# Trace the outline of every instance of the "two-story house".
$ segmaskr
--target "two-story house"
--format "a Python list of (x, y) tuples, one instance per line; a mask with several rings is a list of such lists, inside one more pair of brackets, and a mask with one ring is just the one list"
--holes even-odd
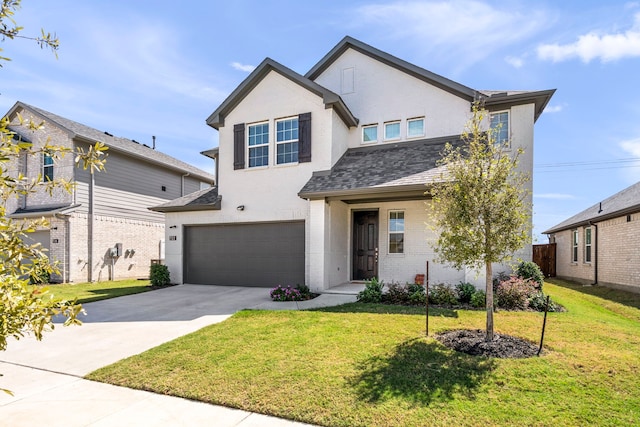
[[(491, 116), (491, 125), (501, 124), (502, 137), (510, 140), (512, 149), (525, 148), (520, 167), (532, 171), (534, 125), (555, 91), (477, 91), (418, 67), (347, 36), (303, 76), (267, 57), (206, 120), (208, 125), (219, 131), (219, 147), (202, 153), (216, 160), (217, 187), (151, 208), (166, 213), (167, 233), (166, 261), (175, 280), (186, 283), (259, 286), (306, 284), (315, 290), (325, 290), (334, 286), (376, 277), (385, 281), (412, 282), (416, 274), (425, 274), (429, 263), (428, 279), (432, 282), (484, 281), (475, 271), (454, 269), (433, 262), (435, 233), (427, 227), (429, 197), (425, 196), (426, 184), (440, 176), (438, 164), (445, 142), (460, 144), (460, 135), (471, 116), (472, 102), (482, 99)], [(531, 259), (530, 246), (521, 254), (524, 259)]]
[[(164, 258), (164, 214), (151, 211), (147, 208), (211, 186), (214, 181), (213, 175), (169, 156), (145, 144), (114, 136), (18, 101), (6, 115), (13, 123), (9, 128), (16, 134), (15, 138), (30, 142), (38, 149), (46, 143), (74, 150), (78, 147), (87, 148), (99, 141), (109, 147), (106, 170), (92, 175), (81, 167), (75, 167), (73, 155), (67, 155), (57, 160), (45, 154), (29, 156), (25, 153), (11, 165), (12, 170), (31, 179), (38, 177), (42, 180), (63, 178), (76, 184), (71, 193), (58, 188), (50, 195), (43, 188), (8, 202), (9, 217), (17, 219), (45, 217), (50, 225), (48, 229), (39, 230), (28, 235), (29, 242), (39, 242), (48, 252), (50, 260), (59, 262), (60, 274), (51, 278), (56, 282), (79, 282), (148, 277), (150, 261)], [(26, 119), (42, 125), (42, 129), (33, 131), (18, 123), (17, 114)]]

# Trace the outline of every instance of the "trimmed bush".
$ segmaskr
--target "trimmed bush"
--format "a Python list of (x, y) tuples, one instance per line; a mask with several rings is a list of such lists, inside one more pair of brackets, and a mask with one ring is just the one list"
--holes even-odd
[(510, 310), (526, 310), (529, 304), (529, 300), (536, 294), (537, 290), (533, 282), (522, 278), (513, 276), (508, 280), (502, 282), (497, 286), (496, 295), (496, 300), (498, 307)]
[(392, 282), (391, 284), (387, 286), (387, 290), (383, 296), (383, 302), (390, 304), (398, 304), (403, 305), (409, 303), (409, 292), (407, 286), (396, 282)]
[(469, 283), (459, 282), (455, 287), (456, 292), (458, 300), (462, 303), (470, 303), (473, 295), (476, 291), (475, 285)]
[(544, 276), (541, 270), (538, 265), (533, 262), (529, 261), (525, 262), (522, 262), (517, 266), (516, 273), (519, 276), (525, 279), (529, 279), (536, 283), (536, 287), (541, 291), (543, 286), (544, 280)]
[(384, 282), (380, 280), (379, 282), (377, 278), (373, 278), (366, 282), (365, 289), (358, 294), (357, 299), (359, 302), (368, 303), (378, 303), (382, 301), (383, 296), (383, 292)]
[(311, 292), (309, 287), (305, 284), (296, 284), (295, 289), (299, 291), (302, 297), (306, 300), (314, 298), (317, 295), (315, 295)]
[(486, 296), (485, 291), (481, 290), (476, 290), (472, 295), (470, 299), (470, 303), (472, 307), (477, 308), (482, 308), (486, 307)]
[(150, 281), (153, 286), (166, 286), (170, 284), (170, 273), (168, 268), (166, 265), (158, 264), (154, 264), (150, 266)]
[(270, 296), (273, 301), (301, 301), (305, 299), (299, 290), (290, 286), (284, 287), (280, 285), (270, 290)]
[(450, 285), (444, 284), (437, 284), (430, 288), (429, 293), (429, 301), (431, 304), (447, 306), (453, 306), (458, 304), (457, 296), (455, 291)]

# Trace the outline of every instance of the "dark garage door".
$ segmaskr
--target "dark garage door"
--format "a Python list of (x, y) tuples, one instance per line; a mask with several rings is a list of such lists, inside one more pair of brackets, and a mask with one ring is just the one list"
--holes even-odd
[(305, 262), (305, 229), (304, 222), (292, 222), (191, 226), (185, 227), (185, 283), (243, 286), (272, 287), (279, 285), (289, 285), (304, 284)]

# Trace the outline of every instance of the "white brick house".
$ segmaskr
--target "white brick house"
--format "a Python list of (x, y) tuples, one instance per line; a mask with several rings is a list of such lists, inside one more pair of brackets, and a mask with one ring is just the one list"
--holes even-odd
[[(8, 216), (15, 219), (45, 217), (49, 222), (51, 227), (28, 234), (29, 240), (41, 243), (43, 248), (47, 249), (51, 260), (59, 262), (60, 274), (51, 278), (56, 282), (79, 282), (148, 277), (151, 260), (164, 258), (164, 214), (149, 211), (147, 207), (211, 186), (214, 180), (212, 175), (135, 141), (116, 137), (22, 102), (17, 102), (6, 115), (13, 123), (10, 128), (20, 140), (31, 142), (36, 148), (46, 143), (69, 148), (86, 147), (100, 141), (109, 146), (106, 171), (97, 173), (92, 177), (89, 172), (74, 166), (74, 155), (67, 155), (55, 162), (43, 156), (23, 156), (9, 166), (16, 173), (21, 172), (29, 178), (48, 175), (55, 179), (64, 178), (77, 184), (71, 194), (58, 188), (51, 196), (43, 189), (10, 201), (7, 207)], [(32, 131), (16, 121), (18, 113), (26, 120), (44, 124), (42, 130)], [(114, 248), (120, 249), (118, 253), (111, 253)]]
[(569, 218), (544, 232), (548, 234), (550, 243), (556, 243), (556, 276), (576, 281), (586, 284), (595, 284), (628, 290), (640, 293), (640, 182), (627, 188)]
[[(438, 159), (446, 142), (460, 144), (460, 134), (471, 115), (471, 103), (482, 98), (494, 121), (502, 120), (504, 134), (511, 139), (512, 148), (524, 147), (521, 168), (532, 170), (534, 124), (555, 91), (513, 92), (477, 91), (397, 58), (347, 36), (303, 76), (267, 57), (206, 120), (219, 134), (219, 147), (202, 153), (216, 159), (217, 188), (151, 208), (166, 214), (167, 232), (166, 261), (175, 280), (188, 283), (261, 286), (306, 284), (316, 291), (375, 276), (386, 281), (412, 282), (416, 274), (424, 274), (428, 260), (430, 282), (484, 281), (474, 272), (454, 269), (433, 263), (434, 253), (431, 244), (436, 236), (426, 228), (426, 182), (435, 176)], [(530, 260), (530, 246), (521, 255)]]

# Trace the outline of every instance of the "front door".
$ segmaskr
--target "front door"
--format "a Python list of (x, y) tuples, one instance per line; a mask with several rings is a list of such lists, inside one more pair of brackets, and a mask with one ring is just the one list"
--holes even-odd
[(378, 211), (356, 211), (353, 215), (354, 220), (353, 229), (353, 280), (367, 280), (378, 276)]

